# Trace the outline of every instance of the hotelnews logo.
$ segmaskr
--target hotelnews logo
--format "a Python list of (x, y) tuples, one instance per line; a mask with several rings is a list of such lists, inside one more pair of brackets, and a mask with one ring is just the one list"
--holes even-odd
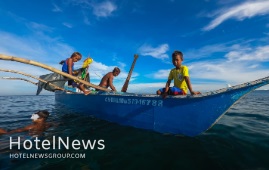
[(84, 158), (86, 157), (85, 153), (73, 153), (74, 149), (75, 151), (88, 150), (104, 150), (105, 148), (105, 142), (103, 139), (95, 140), (77, 140), (79, 139), (72, 140), (68, 137), (65, 138), (52, 136), (52, 140), (45, 139), (41, 141), (38, 137), (32, 138), (34, 139), (29, 139), (22, 141), (20, 137), (15, 138), (14, 140), (11, 136), (10, 139), (10, 150), (15, 149), (19, 150), (23, 149), (28, 150), (47, 151), (68, 150), (72, 151), (72, 153), (10, 153), (10, 158)]

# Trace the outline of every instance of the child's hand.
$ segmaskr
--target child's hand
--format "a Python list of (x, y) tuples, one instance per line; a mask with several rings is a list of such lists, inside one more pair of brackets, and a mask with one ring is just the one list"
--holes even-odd
[(199, 92), (191, 91), (191, 95), (197, 95), (202, 93), (198, 91)]
[(79, 72), (77, 71), (73, 71), (73, 75), (78, 75)]
[(165, 99), (167, 97), (168, 93), (166, 92), (165, 91), (162, 95), (162, 98)]

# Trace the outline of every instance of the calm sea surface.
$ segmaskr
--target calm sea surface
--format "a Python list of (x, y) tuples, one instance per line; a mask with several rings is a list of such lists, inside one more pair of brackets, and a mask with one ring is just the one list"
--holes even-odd
[[(199, 136), (193, 138), (178, 136), (166, 135), (154, 132), (127, 127), (96, 119), (92, 117), (81, 115), (73, 111), (69, 111), (56, 104), (53, 96), (0, 96), (0, 128), (11, 130), (31, 124), (31, 115), (38, 110), (48, 110), (51, 114), (47, 122), (56, 122), (60, 124), (47, 130), (42, 137), (43, 141), (45, 138), (52, 142), (53, 136), (65, 138), (69, 136), (70, 140), (104, 140), (105, 149), (101, 150), (96, 148), (86, 150), (82, 149), (78, 150), (73, 149), (39, 150), (35, 148), (28, 150), (24, 149), (18, 150), (16, 147), (10, 150), (9, 145), (10, 136), (15, 139), (19, 137), (24, 140), (34, 138), (26, 132), (0, 136), (0, 169), (81, 169), (85, 170), (89, 169), (93, 170), (106, 169), (126, 170), (149, 169), (159, 170), (180, 169), (204, 169), (208, 170), (213, 169), (228, 169), (265, 170), (269, 169), (269, 91), (254, 91), (243, 98), (227, 112), (214, 127)], [(41, 159), (25, 158), (10, 158), (10, 155), (17, 153), (66, 153), (85, 153), (85, 158), (80, 159), (62, 158)]]

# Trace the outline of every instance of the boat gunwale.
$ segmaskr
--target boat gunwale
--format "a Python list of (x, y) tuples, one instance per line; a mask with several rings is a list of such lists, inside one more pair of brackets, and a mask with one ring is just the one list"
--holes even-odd
[[(176, 99), (195, 98), (200, 98), (208, 96), (212, 96), (214, 95), (223, 93), (239, 89), (250, 86), (254, 86), (257, 85), (265, 83), (264, 84), (264, 85), (269, 84), (269, 76), (263, 78), (236, 85), (231, 87), (223, 88), (213, 91), (211, 91), (196, 95), (189, 95), (191, 94), (186, 95), (168, 96), (167, 97), (167, 98)], [(89, 94), (89, 96), (98, 95), (109, 96), (113, 96), (118, 97), (116, 96), (127, 97), (142, 97), (157, 98), (161, 98), (161, 96), (156, 94), (143, 94), (119, 92), (108, 92), (100, 91), (98, 92), (93, 94)], [(79, 94), (83, 95), (83, 93), (69, 92), (65, 94)]]

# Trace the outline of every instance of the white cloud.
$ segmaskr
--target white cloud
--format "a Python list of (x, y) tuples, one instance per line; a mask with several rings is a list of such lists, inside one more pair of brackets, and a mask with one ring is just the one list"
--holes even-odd
[(118, 62), (119, 67), (121, 68), (125, 68), (126, 66), (126, 64), (122, 62)]
[(218, 63), (208, 62), (205, 63), (201, 62), (193, 63), (190, 75), (191, 78), (202, 79), (209, 79), (209, 80), (226, 82), (233, 85), (246, 82), (251, 81), (268, 76), (269, 74), (269, 69), (256, 68), (256, 67), (252, 68), (247, 65), (247, 64), (240, 62), (234, 62), (232, 63), (223, 61)]
[(62, 9), (57, 5), (53, 3), (53, 5), (52, 3), (53, 7), (52, 11), (55, 12), (62, 12)]
[[(28, 82), (23, 81), (19, 80), (10, 80), (0, 79), (0, 83), (4, 85), (1, 89), (0, 93), (3, 95), (17, 94), (18, 95), (32, 94), (36, 94), (37, 86), (34, 85)], [(24, 64), (16, 62), (7, 61), (3, 61), (1, 60), (0, 64), (0, 68), (2, 69), (13, 70), (23, 72), (27, 74), (29, 74), (33, 76), (38, 77), (41, 75), (50, 73), (50, 71), (37, 67)], [(38, 82), (38, 80), (20, 74), (7, 72), (0, 71), (0, 77), (8, 77), (25, 78), (34, 82)], [(44, 94), (53, 94), (45, 91), (41, 93)]]
[[(269, 69), (265, 66), (264, 62), (269, 61), (269, 45), (264, 46), (252, 47), (246, 42), (239, 44), (229, 44), (231, 45), (224, 44), (220, 44), (205, 46), (200, 49), (194, 50), (191, 52), (199, 54), (204, 51), (203, 55), (210, 57), (210, 60), (201, 60), (196, 62), (188, 63), (183, 63), (183, 65), (187, 65), (189, 69), (191, 80), (195, 82), (195, 85), (200, 84), (198, 90), (209, 90), (213, 87), (218, 88), (216, 87), (222, 88), (226, 86), (226, 84), (230, 84), (234, 85), (250, 81), (269, 76)], [(166, 80), (168, 76), (170, 70), (159, 70), (154, 74), (147, 76), (152, 78)], [(221, 53), (220, 56), (213, 57), (215, 53)]]
[[(231, 63), (227, 61), (223, 60), (222, 61), (218, 61), (204, 62), (197, 62), (189, 64), (189, 72), (192, 86), (195, 91), (202, 91), (202, 92), (215, 90), (226, 87), (228, 84), (235, 85), (251, 81), (268, 76), (269, 76), (269, 69), (262, 69), (257, 65), (252, 65), (248, 66), (247, 64), (240, 62), (235, 62)], [(163, 83), (158, 83), (157, 89), (165, 86), (165, 83), (169, 73), (169, 70), (159, 70), (154, 76), (159, 79), (163, 79)], [(158, 74), (162, 73), (161, 76)], [(173, 86), (173, 84), (170, 85)]]
[[(28, 82), (20, 80), (5, 80), (0, 79), (1, 83), (5, 85), (2, 89), (1, 91), (1, 95), (10, 95), (14, 94), (19, 95), (35, 95), (37, 90), (37, 86), (34, 85)], [(55, 93), (49, 92), (44, 90), (44, 91), (41, 92), (41, 95), (45, 95), (49, 94), (52, 95)], [(37, 81), (31, 80), (35, 82)], [(16, 77), (18, 77), (17, 75)], [(28, 79), (27, 77), (26, 79)]]
[[(43, 63), (53, 67), (61, 71), (61, 65), (58, 64), (59, 61), (68, 57), (74, 51), (71, 47), (66, 44), (61, 43), (48, 37), (38, 37), (43, 39), (43, 41), (36, 39), (31, 36), (27, 37), (22, 37), (9, 33), (4, 32), (0, 32), (0, 51), (4, 54), (28, 59)], [(49, 71), (41, 68), (12, 61), (4, 61), (0, 60), (0, 68), (19, 71), (34, 75), (34, 76), (39, 77), (40, 75), (52, 73)], [(90, 70), (91, 80), (93, 80), (93, 83), (99, 84), (102, 77), (107, 73), (112, 71), (115, 66), (109, 66), (95, 60), (90, 66)], [(35, 94), (36, 88), (32, 86), (27, 86), (27, 82), (23, 82), (22, 88), (24, 89), (24, 92), (20, 92), (16, 89), (17, 85), (20, 81), (1, 80), (0, 78), (0, 82), (6, 84), (7, 81), (12, 90), (2, 89), (1, 93), (2, 95), (15, 93), (18, 94)], [(121, 70), (120, 75), (114, 79), (114, 83), (123, 84), (128, 74), (124, 68), (127, 64), (120, 62), (118, 64)], [(15, 77), (25, 77), (23, 76), (12, 73), (0, 72), (0, 77), (4, 76)], [(133, 71), (131, 82), (139, 75)], [(76, 68), (79, 68), (82, 64), (83, 60), (75, 64)], [(15, 45), (18, 48), (14, 48)], [(53, 56), (57, 56), (56, 58)], [(2, 92), (6, 91), (6, 93)]]
[(231, 50), (233, 48), (231, 47), (226, 44), (214, 44), (212, 45), (208, 45), (203, 47), (199, 49), (193, 49), (188, 51), (184, 54), (184, 58), (188, 58), (186, 59), (193, 58), (206, 58), (210, 57), (210, 54), (213, 58), (213, 55), (212, 54), (220, 52), (226, 52)]
[(83, 22), (87, 25), (91, 25), (91, 23), (89, 19), (86, 15), (82, 16), (84, 17)]
[(117, 7), (114, 3), (109, 1), (104, 1), (106, 2), (97, 3), (92, 5), (93, 9), (94, 16), (95, 14), (98, 17), (107, 17), (111, 15), (112, 15), (112, 14), (117, 8)]
[[(43, 51), (45, 50), (40, 49), (37, 42), (27, 37), (27, 38), (22, 37), (12, 34), (5, 32), (0, 32), (0, 38), (1, 36), (0, 43), (0, 51), (6, 53), (4, 54), (8, 54), (18, 56), (22, 54), (28, 54), (37, 55), (45, 52)], [(14, 48), (15, 47), (17, 48)], [(34, 47), (36, 48), (33, 48)]]
[(170, 69), (166, 69), (168, 70), (159, 70), (155, 73), (151, 75), (146, 76), (148, 77), (156, 79), (167, 79), (170, 71)]
[(90, 69), (93, 69), (91, 70), (98, 71), (96, 70), (101, 71), (108, 71), (108, 69), (109, 67), (105, 65), (100, 62), (98, 62), (94, 61), (90, 66)]
[(69, 28), (73, 28), (73, 25), (69, 23), (65, 22), (63, 23), (62, 23), (65, 27)]
[[(51, 73), (51, 71), (41, 68), (25, 64), (12, 61), (1, 61), (0, 64), (0, 68), (2, 69), (13, 70), (22, 72), (38, 77), (41, 75), (47, 74)], [(115, 66), (108, 66), (100, 62), (96, 62), (94, 61), (90, 66), (89, 70), (91, 83), (98, 85), (99, 84), (102, 77), (109, 72), (113, 71), (113, 70)], [(0, 79), (0, 82), (8, 82), (9, 86), (13, 86), (12, 90), (9, 90), (9, 92), (5, 93), (0, 92), (3, 96), (11, 92), (18, 94), (35, 94), (36, 88), (32, 86), (27, 85), (27, 81), (26, 83), (24, 82), (21, 88), (25, 87), (26, 91), (21, 93), (22, 92), (17, 91), (17, 87), (16, 85), (22, 81), (13, 81)], [(114, 78), (114, 83), (119, 91), (127, 77), (128, 73), (123, 70), (125, 69), (121, 68), (120, 67), (121, 71), (120, 75)], [(0, 71), (0, 77), (20, 77), (25, 78), (25, 76), (19, 74), (7, 72)], [(139, 74), (134, 72), (133, 72), (131, 80), (130, 79), (130, 84), (134, 81)], [(48, 65), (59, 70), (61, 70), (61, 65), (57, 64), (52, 65)], [(80, 67), (82, 65), (82, 61), (78, 63), (76, 63), (75, 69)], [(5, 91), (8, 89), (5, 87), (1, 89)], [(34, 79), (32, 81), (36, 82), (39, 80)], [(27, 79), (33, 79), (27, 77)]]
[(44, 24), (40, 24), (35, 22), (26, 22), (26, 25), (29, 29), (34, 31), (35, 32), (52, 32), (53, 30), (53, 28), (45, 25)]
[(211, 21), (208, 25), (203, 28), (204, 31), (208, 31), (213, 29), (225, 21), (232, 18), (239, 20), (242, 20), (246, 18), (250, 18), (258, 15), (262, 15), (269, 14), (269, 2), (268, 0), (266, 0), (261, 1), (249, 1), (245, 3), (239, 5), (225, 10), (221, 10), (217, 12), (218, 14), (215, 19)]
[(245, 50), (240, 49), (242, 50), (231, 51), (225, 55), (229, 60), (230, 61), (269, 61), (269, 45), (265, 46), (261, 46), (253, 48), (249, 48), (247, 51), (246, 48), (242, 48)]
[(258, 79), (259, 78), (265, 77), (269, 75), (269, 69), (264, 67), (263, 62), (269, 61), (269, 45), (263, 46), (251, 47), (245, 44), (236, 44), (229, 47), (227, 45), (227, 49), (231, 49), (231, 51), (225, 53), (223, 58), (213, 59), (206, 61), (202, 61), (189, 64), (190, 73), (191, 71), (190, 77), (198, 79), (205, 79), (222, 81), (224, 82), (237, 84)]
[[(99, 84), (99, 83), (102, 77), (109, 72), (112, 72), (115, 67), (119, 67), (121, 71), (121, 73), (115, 79), (115, 81), (119, 81), (124, 82), (127, 77), (128, 73), (127, 71), (126, 73), (124, 66), (125, 68), (126, 64), (122, 63), (118, 66), (108, 66), (100, 62), (98, 62), (94, 61), (90, 66), (90, 67), (89, 71), (92, 79), (95, 80), (99, 80), (95, 82)], [(139, 74), (135, 72), (133, 72), (131, 81), (135, 79)]]
[(227, 49), (234, 49), (226, 53), (223, 58), (213, 59), (211, 60), (192, 63), (189, 65), (190, 73), (191, 71), (190, 77), (198, 79), (205, 79), (223, 81), (223, 82), (232, 83), (236, 84), (254, 80), (264, 77), (268, 76), (269, 72), (269, 69), (264, 69), (263, 65), (262, 65), (264, 61), (269, 61), (269, 46), (264, 46), (252, 47), (252, 48), (247, 45), (234, 44), (236, 45), (231, 45), (231, 47), (227, 47)]
[(250, 65), (249, 68), (254, 69), (252, 68), (257, 68), (261, 65), (257, 64), (252, 64), (254, 65)]
[[(60, 70), (61, 68), (58, 62), (68, 56), (74, 51), (73, 48), (66, 44), (62, 43), (56, 39), (50, 37), (46, 34), (39, 33), (33, 32), (33, 34), (25, 36), (20, 36), (10, 33), (0, 31), (0, 52), (3, 54), (18, 57), (29, 59), (49, 65)], [(1, 95), (20, 94), (35, 94), (36, 90), (36, 87), (26, 82), (21, 81), (0, 80), (0, 83), (5, 85), (0, 91)], [(0, 68), (21, 71), (38, 77), (41, 75), (51, 73), (50, 71), (37, 67), (16, 62), (6, 61), (0, 60)], [(12, 73), (0, 72), (0, 77), (4, 76), (17, 77), (26, 77), (24, 76)], [(46, 28), (41, 25), (37, 24), (33, 24), (33, 28), (37, 28), (40, 26), (46, 30)], [(32, 24), (26, 23), (29, 27)], [(47, 94), (47, 92), (42, 92), (42, 94)], [(36, 82), (38, 80), (33, 80)]]
[[(258, 46), (254, 47), (250, 44), (254, 41), (250, 40), (246, 40), (248, 41), (236, 41), (220, 44), (214, 44), (205, 46), (198, 49), (193, 49), (189, 50), (184, 53), (184, 59), (190, 59), (215, 58), (219, 58), (219, 56), (228, 58), (230, 61), (239, 60), (259, 61), (260, 62), (264, 61), (268, 61), (269, 57), (269, 45), (263, 46)], [(260, 39), (263, 41), (265, 40)]]
[[(33, 75), (34, 76), (38, 76), (38, 77), (43, 74), (47, 74), (51, 72), (50, 71), (43, 69), (39, 67), (34, 66), (22, 63), (11, 61), (2, 61), (1, 59), (0, 67), (1, 69), (5, 69), (19, 71), (29, 74)], [(0, 73), (0, 77), (2, 72), (2, 70)], [(13, 72), (12, 74), (14, 74)]]
[(53, 33), (54, 28), (46, 25), (34, 22), (29, 21), (26, 19), (18, 16), (14, 14), (11, 14), (12, 18), (18, 22), (22, 24), (22, 26), (26, 27), (29, 33), (22, 36), (12, 33), (0, 31), (0, 49), (1, 53), (7, 54), (30, 59), (34, 59), (35, 57), (39, 57), (47, 61), (50, 60), (54, 62), (55, 58), (51, 56), (67, 56), (75, 50), (67, 44), (62, 43), (61, 37), (50, 36), (50, 33)]
[(48, 35), (42, 34), (37, 34), (40, 36), (35, 36), (35, 32), (33, 35), (25, 36), (21, 37), (14, 34), (9, 33), (0, 31), (0, 49), (1, 53), (3, 53), (7, 55), (12, 55), (29, 59), (34, 59), (37, 57), (39, 57), (47, 61), (49, 57), (51, 61), (54, 62), (55, 58), (51, 56), (56, 56), (61, 57), (68, 56), (74, 51), (73, 48), (66, 44), (62, 43), (58, 40), (54, 38), (49, 37)]
[(162, 44), (155, 48), (149, 45), (144, 45), (140, 47), (138, 51), (139, 51), (139, 54), (140, 52), (142, 56), (151, 56), (155, 58), (163, 60), (169, 58), (169, 57), (166, 53), (169, 49), (169, 45), (167, 44)]
[(158, 83), (131, 83), (129, 84), (127, 92), (134, 93), (140, 93), (155, 94), (157, 90), (165, 86), (165, 82), (162, 82)]
[(65, 0), (67, 1), (62, 1), (67, 4), (78, 5), (82, 7), (86, 7), (86, 8), (90, 7), (92, 2), (89, 0)]

